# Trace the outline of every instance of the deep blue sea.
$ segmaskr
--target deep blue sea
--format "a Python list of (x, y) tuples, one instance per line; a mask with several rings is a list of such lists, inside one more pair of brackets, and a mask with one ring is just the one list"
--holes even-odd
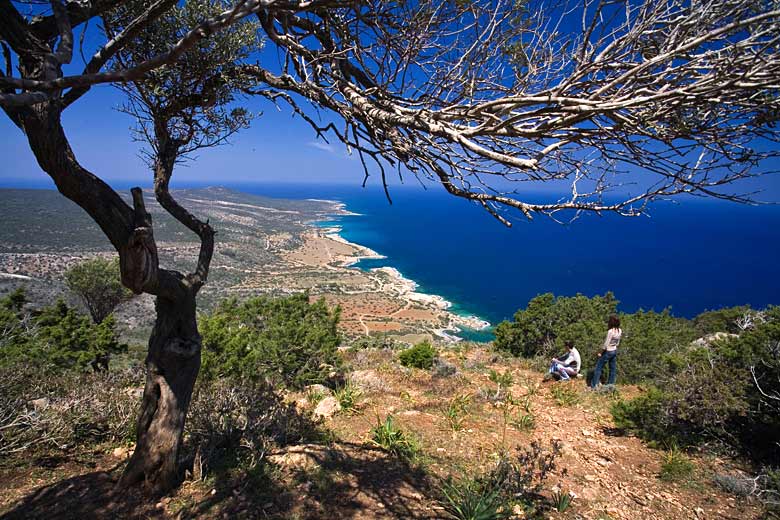
[[(509, 229), (474, 204), (437, 191), (406, 188), (392, 190), (393, 204), (389, 205), (381, 190), (348, 186), (235, 186), (243, 191), (282, 197), (335, 199), (345, 203), (348, 210), (361, 214), (337, 219), (343, 238), (367, 246), (388, 258), (358, 263), (360, 269), (389, 265), (419, 284), (419, 291), (443, 296), (454, 304), (453, 311), (474, 314), (495, 324), (510, 317), (536, 295), (547, 291), (559, 295), (616, 293), (622, 311), (671, 309), (672, 314), (691, 318), (702, 311), (743, 304), (761, 307), (780, 302), (780, 206), (749, 207), (726, 202), (691, 198), (680, 203), (660, 202), (651, 207), (651, 217), (627, 218), (614, 215), (586, 215), (566, 226), (540, 216), (529, 222), (519, 217)], [(472, 339), (489, 339), (489, 334), (466, 331), (463, 336)]]
[[(358, 263), (359, 269), (390, 265), (419, 284), (419, 291), (442, 296), (453, 303), (455, 312), (480, 316), (494, 324), (509, 318), (537, 294), (548, 292), (560, 295), (616, 293), (622, 311), (671, 308), (672, 314), (691, 318), (702, 311), (743, 304), (759, 307), (780, 303), (780, 206), (749, 207), (720, 201), (689, 199), (677, 204), (664, 202), (653, 205), (650, 217), (629, 218), (612, 215), (587, 215), (565, 226), (540, 216), (529, 222), (517, 217), (512, 228), (506, 228), (479, 207), (436, 190), (401, 188), (392, 190), (393, 204), (389, 205), (380, 189), (355, 186), (273, 185), (232, 184), (227, 187), (246, 192), (277, 197), (339, 200), (358, 216), (345, 216), (326, 223), (341, 226), (344, 239), (367, 246), (388, 258)], [(470, 339), (490, 339), (490, 334), (466, 331), (461, 335)]]

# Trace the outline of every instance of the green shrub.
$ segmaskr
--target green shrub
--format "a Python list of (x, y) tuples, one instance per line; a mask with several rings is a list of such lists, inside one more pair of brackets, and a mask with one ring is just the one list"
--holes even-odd
[(555, 384), (551, 389), (551, 393), (556, 403), (560, 406), (574, 406), (580, 402), (580, 396), (576, 389), (569, 383), (561, 383), (559, 384)]
[(547, 451), (534, 440), (528, 448), (518, 448), (514, 458), (503, 452), (494, 466), (484, 473), (472, 477), (464, 476), (456, 480), (451, 476), (442, 482), (442, 505), (449, 516), (456, 519), (497, 519), (513, 517), (514, 506), (518, 505), (527, 510), (539, 509), (537, 503), (546, 479), (556, 467), (555, 461), (560, 454), (560, 445), (557, 441), (553, 442), (551, 450)]
[(204, 377), (212, 379), (225, 376), (244, 378), (267, 378), (276, 383), (299, 389), (309, 384), (323, 382), (336, 367), (340, 366), (340, 359), (336, 350), (341, 340), (337, 328), (340, 313), (339, 309), (331, 311), (322, 299), (310, 304), (308, 295), (304, 293), (283, 298), (255, 297), (240, 303), (234, 299), (224, 301), (209, 315), (200, 316), (199, 325), (203, 339), (203, 354), (202, 373)]
[(123, 286), (120, 280), (120, 269), (118, 257), (112, 260), (101, 258), (93, 258), (71, 267), (65, 274), (66, 283), (69, 289), (79, 296), (96, 324), (100, 323), (113, 312), (116, 307), (123, 301), (132, 297), (132, 292)]
[(495, 345), (497, 349), (508, 352), (516, 356), (531, 357), (541, 355), (548, 356), (558, 351), (563, 351), (564, 341), (573, 341), (578, 348), (588, 347), (593, 348), (603, 341), (608, 317), (616, 312), (618, 302), (609, 291), (606, 295), (589, 298), (580, 294), (573, 297), (554, 296), (550, 293), (542, 294), (530, 300), (526, 308), (516, 311), (513, 322), (505, 321), (497, 325)]
[(456, 481), (450, 477), (441, 484), (442, 505), (446, 514), (454, 520), (498, 520), (511, 517), (511, 508), (507, 501), (506, 497), (500, 488), (487, 486), (480, 482), (473, 479), (464, 478)]
[(404, 432), (396, 425), (393, 417), (389, 415), (382, 422), (379, 418), (377, 423), (371, 431), (372, 439), (374, 444), (395, 456), (412, 463), (419, 461), (421, 454), (421, 448), (417, 440)]
[(672, 425), (666, 412), (667, 403), (670, 399), (669, 395), (655, 388), (650, 388), (645, 394), (628, 401), (621, 400), (612, 405), (611, 411), (616, 427), (624, 430), (646, 440), (662, 443), (672, 444), (676, 442), (686, 446), (692, 435), (688, 425), (678, 424)]
[(680, 482), (688, 479), (694, 474), (695, 466), (687, 456), (674, 445), (664, 455), (659, 475), (660, 479), (667, 482)]
[(93, 323), (88, 316), (81, 314), (60, 300), (35, 312), (25, 308), (26, 298), (21, 289), (0, 300), (0, 330), (6, 331), (0, 339), (0, 366), (11, 366), (19, 364), (31, 364), (50, 372), (57, 372), (68, 369), (87, 369), (91, 366), (96, 369), (99, 363), (107, 368), (110, 356), (127, 350), (127, 345), (119, 343), (113, 315), (109, 315), (99, 324)]
[(706, 311), (696, 316), (693, 320), (693, 324), (699, 337), (714, 333), (721, 332), (734, 333), (738, 335), (741, 331), (736, 322), (747, 313), (751, 312), (751, 307), (748, 305), (744, 305), (710, 311)]
[(468, 415), (471, 402), (471, 396), (468, 394), (464, 394), (453, 397), (446, 406), (442, 408), (442, 413), (449, 428), (453, 431), (459, 431), (462, 429), (466, 416)]
[(571, 493), (567, 491), (559, 490), (555, 490), (552, 494), (552, 503), (554, 508), (559, 512), (564, 512), (568, 510), (571, 504), (573, 497)]
[[(526, 308), (517, 311), (512, 322), (505, 321), (497, 326), (495, 345), (497, 349), (519, 356), (530, 358), (541, 358), (546, 365), (550, 356), (566, 351), (565, 344), (570, 341), (578, 348), (582, 357), (582, 372), (595, 367), (596, 355), (601, 349), (605, 337), (608, 316), (617, 312), (617, 301), (612, 293), (607, 292), (604, 296), (587, 297), (582, 295), (571, 297), (556, 297), (550, 293), (537, 296), (531, 300)], [(666, 369), (668, 352), (686, 347), (697, 335), (694, 327), (688, 320), (673, 317), (668, 309), (660, 313), (640, 311), (633, 314), (620, 314), (621, 324), (624, 333), (619, 350), (618, 367), (618, 383), (631, 383), (652, 380), (656, 374)]]
[(437, 354), (436, 349), (427, 341), (423, 341), (415, 345), (402, 351), (399, 355), (399, 361), (403, 366), (421, 369), (428, 370), (432, 367), (433, 361)]
[(349, 414), (356, 412), (359, 399), (361, 398), (363, 394), (361, 390), (351, 382), (347, 381), (343, 386), (341, 386), (334, 391), (334, 395), (338, 402), (341, 408), (341, 412)]

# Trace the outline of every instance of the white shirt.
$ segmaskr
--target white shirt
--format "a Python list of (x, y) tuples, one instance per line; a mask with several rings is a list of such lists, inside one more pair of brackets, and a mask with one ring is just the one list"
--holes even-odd
[(574, 363), (574, 369), (579, 373), (581, 366), (581, 358), (579, 353), (576, 348), (572, 348), (569, 352), (567, 357), (562, 363), (567, 366), (571, 366), (572, 363)]
[(604, 350), (609, 351), (616, 351), (620, 342), (622, 334), (622, 330), (619, 328), (615, 329), (609, 329), (603, 345)]

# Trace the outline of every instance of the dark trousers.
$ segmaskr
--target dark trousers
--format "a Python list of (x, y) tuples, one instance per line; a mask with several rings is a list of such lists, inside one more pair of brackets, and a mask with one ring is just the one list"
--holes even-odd
[(599, 384), (601, 375), (604, 366), (608, 361), (609, 365), (609, 371), (608, 384), (615, 384), (617, 372), (616, 361), (617, 351), (604, 351), (598, 359), (591, 382), (591, 387), (594, 388)]

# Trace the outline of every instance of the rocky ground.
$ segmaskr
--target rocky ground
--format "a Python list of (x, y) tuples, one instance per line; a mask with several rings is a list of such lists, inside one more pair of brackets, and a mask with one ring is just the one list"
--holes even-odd
[[(342, 518), (442, 518), (444, 513), (437, 482), (448, 475), (475, 475), (494, 464), (499, 452), (526, 448), (535, 440), (548, 450), (555, 441), (562, 447), (555, 469), (544, 483), (541, 501), (549, 500), (555, 490), (575, 496), (568, 511), (560, 513), (548, 507), (543, 518), (598, 519), (762, 519), (761, 505), (726, 493), (712, 482), (715, 474), (741, 475), (740, 465), (726, 457), (689, 453), (695, 471), (680, 482), (668, 482), (658, 478), (665, 451), (654, 449), (614, 428), (608, 410), (614, 400), (640, 392), (634, 388), (620, 388), (617, 394), (588, 393), (582, 380), (566, 383), (542, 383), (540, 372), (517, 360), (504, 358), (482, 347), (463, 345), (446, 350), (441, 356), (456, 374), (444, 375), (399, 366), (396, 352), (387, 350), (344, 351), (352, 384), (360, 390), (355, 407), (341, 410), (327, 389), (315, 388), (307, 392), (287, 395), (306, 414), (314, 412), (327, 435), (319, 442), (294, 445), (265, 455), (267, 463), (261, 476), (221, 474), (200, 480), (189, 478), (175, 494), (151, 505), (134, 496), (110, 494), (130, 448), (109, 446), (87, 453), (71, 454), (30, 468), (14, 467), (1, 469), (0, 509), (10, 518), (304, 518), (319, 519)], [(416, 462), (409, 463), (381, 450), (371, 438), (371, 428), (390, 415), (401, 429), (418, 441), (420, 448)], [(457, 428), (448, 420), (445, 411), (455, 397), (468, 403)], [(511, 373), (513, 382), (496, 400), (496, 384), (489, 379), (490, 370)], [(518, 415), (532, 415), (533, 426), (517, 424)], [(527, 517), (518, 510), (516, 518)]]

